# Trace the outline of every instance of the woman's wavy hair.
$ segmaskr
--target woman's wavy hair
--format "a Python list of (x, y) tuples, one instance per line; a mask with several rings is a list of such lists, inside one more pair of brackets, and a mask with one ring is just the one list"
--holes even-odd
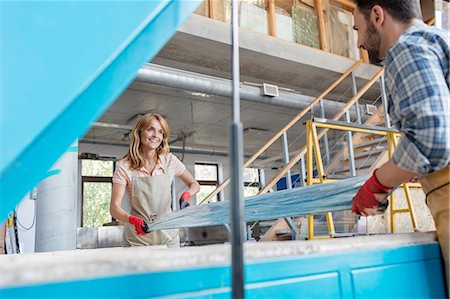
[(163, 130), (163, 140), (160, 145), (156, 150), (158, 156), (162, 154), (166, 154), (170, 152), (168, 141), (168, 138), (170, 130), (167, 122), (161, 115), (157, 114), (150, 113), (141, 117), (137, 123), (132, 131), (131, 141), (128, 152), (124, 157), (124, 158), (129, 160), (131, 168), (136, 170), (142, 168), (146, 161), (146, 159), (142, 151), (141, 144), (141, 140), (140, 135), (142, 131), (147, 129), (150, 125), (153, 120), (156, 120), (160, 123)]

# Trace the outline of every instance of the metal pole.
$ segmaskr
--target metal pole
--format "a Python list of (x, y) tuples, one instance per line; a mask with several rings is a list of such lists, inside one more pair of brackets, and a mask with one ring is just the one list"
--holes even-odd
[[(350, 169), (351, 176), (356, 176), (356, 169), (354, 155), (353, 145), (352, 136), (352, 132), (348, 130), (347, 134), (348, 152), (349, 157), (348, 157)], [(354, 74), (352, 72), (352, 86), (353, 96), (357, 95), (356, 81), (354, 78)], [(347, 110), (345, 113), (345, 118), (346, 122), (351, 123), (350, 114)]]
[[(356, 111), (357, 121), (359, 124), (362, 124), (361, 113), (359, 103), (359, 99), (355, 104)], [(353, 72), (351, 74), (352, 81), (352, 85), (353, 95), (357, 94), (357, 91), (356, 78)]]
[[(283, 150), (284, 154), (284, 158), (285, 164), (288, 164), (290, 159), (289, 158), (289, 150), (288, 145), (287, 134), (285, 131), (282, 136)], [(297, 239), (297, 230), (295, 225), (290, 217), (286, 217), (284, 218), (289, 227), (291, 231), (292, 239), (295, 240)], [(287, 189), (292, 189), (292, 183), (291, 172), (289, 169), (286, 174), (286, 183)]]
[[(325, 153), (324, 161), (327, 166), (330, 162), (330, 155), (328, 139), (328, 135), (326, 132), (325, 134), (322, 140), (323, 140), (324, 151)], [(326, 118), (324, 106), (323, 101), (319, 101), (321, 113), (322, 118)]]
[(242, 178), (243, 156), (243, 129), (240, 120), (240, 93), (239, 48), (238, 7), (239, 0), (232, 0), (232, 87), (232, 122), (230, 128), (230, 137), (231, 193), (231, 220), (232, 262), (232, 298), (244, 298), (244, 283), (243, 248), (243, 241), (245, 237), (245, 227), (243, 219), (243, 213), (244, 209), (243, 200), (243, 182)]
[[(289, 162), (289, 153), (287, 137), (287, 133), (285, 131), (282, 136), (283, 151), (284, 155), (284, 160), (286, 166)], [(292, 187), (291, 171), (289, 169), (286, 174), (286, 183), (287, 189), (291, 189)]]
[(385, 126), (388, 128), (392, 127), (391, 126), (390, 122), (390, 118), (388, 110), (388, 106), (386, 94), (385, 89), (384, 73), (380, 78), (380, 85), (382, 101), (383, 106), (384, 110)]
[[(355, 163), (353, 146), (352, 141), (352, 133), (353, 132), (349, 131), (347, 133), (348, 152), (349, 157), (348, 157), (350, 169), (351, 176), (356, 176), (356, 170)], [(345, 116), (346, 122), (350, 122), (350, 119), (348, 113), (345, 113)]]
[(300, 159), (299, 164), (300, 162), (300, 174), (299, 172), (300, 185), (301, 187), (305, 187), (306, 185), (306, 181), (305, 183), (306, 177), (306, 172), (305, 161), (304, 156)]

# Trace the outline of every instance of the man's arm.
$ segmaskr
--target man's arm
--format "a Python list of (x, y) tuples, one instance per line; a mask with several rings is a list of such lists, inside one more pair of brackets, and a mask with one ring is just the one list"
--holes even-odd
[(381, 184), (388, 187), (395, 187), (405, 182), (409, 181), (416, 176), (420, 175), (419, 174), (403, 169), (397, 166), (390, 160), (384, 164), (378, 169), (376, 173), (377, 177)]

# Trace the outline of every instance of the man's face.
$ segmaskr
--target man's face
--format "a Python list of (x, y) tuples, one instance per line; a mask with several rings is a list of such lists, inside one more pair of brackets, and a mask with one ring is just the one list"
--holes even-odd
[(380, 64), (384, 59), (380, 52), (381, 42), (381, 38), (380, 34), (375, 27), (371, 22), (366, 20), (365, 16), (357, 9), (355, 9), (354, 14), (354, 28), (358, 33), (358, 47), (362, 48), (368, 51), (369, 59), (371, 63), (376, 64)]

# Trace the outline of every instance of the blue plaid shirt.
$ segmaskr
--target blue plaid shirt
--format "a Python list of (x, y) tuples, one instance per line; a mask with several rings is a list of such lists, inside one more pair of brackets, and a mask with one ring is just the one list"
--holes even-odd
[(387, 54), (385, 73), (389, 112), (394, 122), (394, 126), (401, 131), (401, 137), (392, 158), (393, 162), (400, 168), (421, 174), (425, 174), (439, 170), (448, 165), (450, 161), (450, 68), (449, 64), (450, 32), (419, 23), (412, 26), (405, 31)]

